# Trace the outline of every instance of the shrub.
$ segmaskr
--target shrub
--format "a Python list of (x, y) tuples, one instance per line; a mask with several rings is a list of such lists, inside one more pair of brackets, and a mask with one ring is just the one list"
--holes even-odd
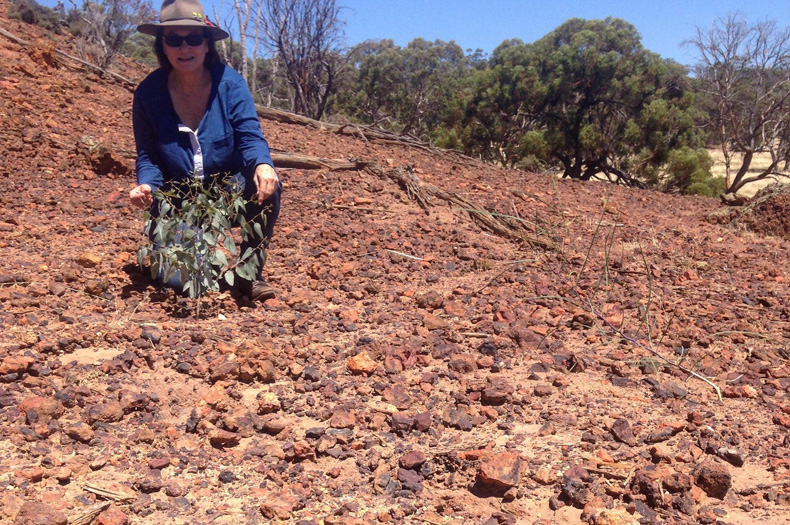
[(718, 183), (711, 175), (711, 169), (713, 161), (709, 153), (703, 149), (694, 149), (684, 146), (669, 153), (666, 168), (668, 175), (666, 182), (668, 188), (676, 188), (683, 193), (713, 196)]
[[(232, 287), (236, 276), (252, 281), (265, 259), (265, 249), (262, 244), (257, 250), (249, 248), (239, 256), (232, 233), (233, 226), (239, 224), (243, 241), (262, 237), (261, 223), (245, 220), (243, 214), (249, 201), (243, 198), (241, 188), (226, 175), (207, 188), (201, 181), (195, 180), (183, 184), (169, 191), (158, 190), (154, 195), (159, 208), (159, 217), (152, 217), (150, 211), (145, 213), (147, 241), (138, 251), (138, 261), (142, 267), (145, 257), (149, 258), (152, 278), (160, 278), (165, 283), (178, 277), (183, 291), (193, 298), (199, 298), (209, 291), (218, 291), (222, 280)], [(227, 254), (237, 259), (230, 263)]]
[(26, 23), (39, 26), (60, 35), (61, 28), (60, 19), (60, 15), (54, 10), (39, 4), (34, 0), (14, 0), (8, 8), (8, 15), (10, 18), (20, 20)]

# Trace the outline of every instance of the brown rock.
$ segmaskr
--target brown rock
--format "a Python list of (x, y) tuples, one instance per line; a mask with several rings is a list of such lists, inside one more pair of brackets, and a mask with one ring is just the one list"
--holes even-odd
[(90, 424), (97, 422), (103, 422), (108, 423), (121, 421), (124, 415), (122, 407), (119, 402), (109, 402), (92, 405), (88, 408), (85, 420)]
[(519, 455), (511, 452), (503, 452), (490, 457), (482, 464), (478, 470), (477, 479), (482, 486), (491, 489), (500, 491), (505, 490), (518, 485), (522, 461)]
[(611, 431), (612, 434), (617, 441), (627, 444), (630, 446), (634, 446), (638, 443), (633, 433), (629, 423), (626, 419), (621, 419), (616, 420), (612, 426)]
[(593, 516), (591, 522), (592, 525), (639, 525), (640, 521), (630, 514), (625, 509), (619, 508), (614, 509), (603, 509)]
[(446, 329), (450, 327), (450, 325), (448, 322), (441, 318), (432, 314), (425, 314), (423, 317), (423, 325), (426, 329), (430, 331)]
[(222, 357), (210, 363), (209, 370), (209, 375), (211, 382), (236, 379), (239, 377), (240, 369), (239, 361), (229, 359), (226, 357)]
[(141, 492), (148, 494), (157, 492), (161, 490), (163, 483), (161, 476), (161, 472), (158, 470), (149, 470), (144, 477), (139, 483), (139, 488)]
[(88, 443), (93, 437), (93, 429), (81, 421), (76, 421), (78, 422), (65, 426), (63, 429), (66, 435), (75, 441), (79, 441), (81, 443)]
[(111, 504), (108, 508), (96, 517), (96, 521), (94, 523), (97, 525), (126, 525), (130, 522), (128, 516), (118, 507), (114, 504)]
[(54, 419), (56, 420), (63, 415), (65, 410), (62, 404), (53, 398), (38, 396), (34, 396), (26, 399), (20, 404), (19, 408), (20, 412), (26, 413), (28, 424), (39, 423), (45, 425)]
[(342, 409), (334, 412), (330, 420), (330, 427), (340, 429), (353, 428), (356, 423), (356, 419), (354, 415), (351, 411)]
[(233, 447), (239, 444), (241, 438), (240, 434), (216, 428), (214, 428), (208, 432), (208, 439), (212, 446), (220, 448)]
[(349, 358), (346, 363), (349, 370), (352, 374), (359, 375), (371, 375), (376, 369), (378, 365), (367, 352), (363, 351), (355, 356)]
[(482, 400), (487, 403), (494, 404), (502, 404), (509, 401), (515, 389), (509, 382), (502, 378), (497, 378), (493, 379), (490, 379), (488, 386), (482, 391)]
[(452, 355), (448, 364), (449, 369), (461, 373), (468, 373), (476, 371), (478, 368), (476, 358), (469, 354), (455, 354)]
[(535, 396), (540, 397), (547, 397), (551, 396), (554, 392), (554, 388), (549, 385), (538, 385), (534, 387), (533, 392)]
[(414, 298), (418, 306), (421, 308), (437, 309), (442, 307), (444, 305), (444, 301), (443, 297), (434, 291), (429, 291), (427, 292), (417, 293)]
[(720, 463), (708, 462), (698, 466), (693, 473), (695, 484), (701, 488), (708, 496), (723, 499), (732, 486), (732, 478), (726, 465)]
[(272, 392), (262, 392), (257, 396), (258, 406), (258, 414), (268, 414), (278, 412), (281, 408), (281, 403), (278, 396)]
[(171, 462), (171, 458), (168, 456), (164, 456), (162, 457), (154, 458), (149, 461), (148, 466), (151, 470), (161, 470), (170, 466)]
[(0, 375), (17, 374), (21, 374), (27, 372), (28, 368), (36, 361), (32, 357), (24, 356), (7, 356), (0, 364)]
[(268, 492), (263, 498), (264, 499), (259, 508), (264, 517), (271, 520), (277, 519), (285, 521), (290, 519), (291, 515), (296, 503), (295, 498), (283, 493)]
[(412, 451), (405, 454), (399, 459), (399, 463), (402, 468), (411, 470), (415, 470), (422, 466), (425, 462), (427, 458), (423, 452), (419, 451)]
[(272, 383), (276, 381), (277, 370), (273, 362), (267, 359), (257, 362), (257, 373), (258, 377), (262, 382), (267, 383)]
[(31, 502), (25, 503), (17, 514), (14, 523), (16, 525), (68, 525), (68, 518), (62, 513), (43, 503)]
[(101, 264), (103, 258), (97, 254), (93, 253), (86, 252), (78, 256), (76, 260), (77, 264), (78, 264), (84, 268), (93, 268)]

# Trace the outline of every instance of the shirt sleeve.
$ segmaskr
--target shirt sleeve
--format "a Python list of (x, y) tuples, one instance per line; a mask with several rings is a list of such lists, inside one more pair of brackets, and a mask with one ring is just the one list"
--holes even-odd
[(231, 101), (229, 105), (230, 117), (234, 132), (234, 141), (241, 156), (244, 168), (250, 170), (260, 164), (267, 164), (274, 167), (267, 141), (263, 134), (251, 94), (243, 79), (239, 77), (237, 81), (233, 83)]
[(133, 129), (137, 153), (136, 166), (137, 184), (149, 184), (154, 191), (163, 185), (164, 181), (163, 173), (160, 167), (160, 161), (156, 143), (157, 134), (145, 109), (143, 101), (144, 96), (139, 89), (135, 93), (133, 101)]

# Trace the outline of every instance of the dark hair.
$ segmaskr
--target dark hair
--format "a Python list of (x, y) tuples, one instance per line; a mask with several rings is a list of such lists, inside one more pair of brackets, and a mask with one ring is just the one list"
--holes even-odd
[[(215, 40), (209, 31), (204, 31), (204, 35), (208, 48), (208, 52), (205, 57), (204, 62), (204, 66), (210, 69), (216, 64), (220, 62), (220, 58), (216, 48)], [(167, 70), (171, 70), (172, 66), (166, 56), (164, 51), (163, 36), (161, 31), (156, 38), (154, 44), (154, 51), (158, 62), (161, 69)]]

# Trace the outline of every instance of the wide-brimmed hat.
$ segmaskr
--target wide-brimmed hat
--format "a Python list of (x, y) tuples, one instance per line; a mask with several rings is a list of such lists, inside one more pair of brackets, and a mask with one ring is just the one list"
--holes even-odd
[(137, 27), (138, 31), (149, 35), (158, 36), (165, 27), (188, 27), (190, 28), (199, 27), (209, 31), (215, 40), (221, 40), (229, 37), (229, 34), (208, 20), (204, 13), (201, 3), (197, 0), (164, 0), (162, 4), (160, 12), (159, 23), (150, 23), (142, 24)]

